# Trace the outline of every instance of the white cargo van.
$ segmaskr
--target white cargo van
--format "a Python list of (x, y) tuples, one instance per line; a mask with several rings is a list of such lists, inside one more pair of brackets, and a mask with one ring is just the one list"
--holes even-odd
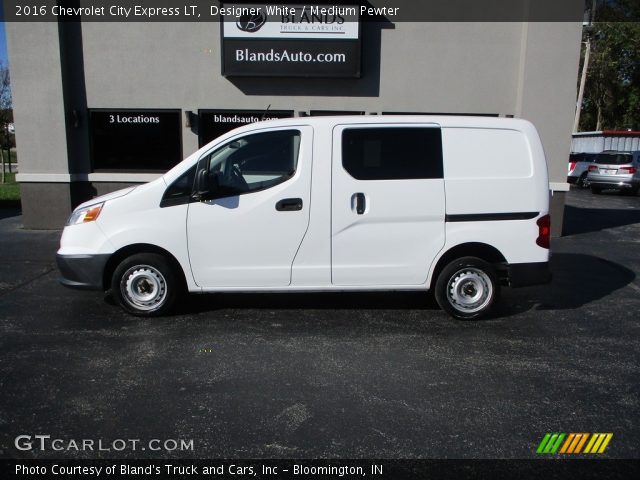
[(233, 130), (203, 147), (156, 181), (93, 199), (75, 208), (64, 230), (57, 259), (65, 286), (110, 291), (121, 306), (132, 314), (147, 316), (166, 314), (183, 292), (264, 292), (434, 290), (439, 306), (456, 318), (469, 319), (487, 315), (498, 298), (501, 284), (515, 287), (549, 282), (549, 194), (546, 162), (538, 134), (530, 122), (515, 119), (420, 116), (367, 116), (363, 117), (305, 117), (256, 123)]

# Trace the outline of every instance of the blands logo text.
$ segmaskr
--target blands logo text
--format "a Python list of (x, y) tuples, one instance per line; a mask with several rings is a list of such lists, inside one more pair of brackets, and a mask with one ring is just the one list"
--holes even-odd
[(613, 433), (547, 433), (543, 438), (536, 451), (537, 454), (601, 454), (605, 451), (613, 436)]

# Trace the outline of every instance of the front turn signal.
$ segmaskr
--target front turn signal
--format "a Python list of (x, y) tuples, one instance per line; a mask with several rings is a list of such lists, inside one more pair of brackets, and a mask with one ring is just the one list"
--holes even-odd
[(67, 222), (65, 226), (75, 225), (95, 221), (99, 216), (104, 205), (104, 203), (101, 203), (77, 209), (72, 213)]

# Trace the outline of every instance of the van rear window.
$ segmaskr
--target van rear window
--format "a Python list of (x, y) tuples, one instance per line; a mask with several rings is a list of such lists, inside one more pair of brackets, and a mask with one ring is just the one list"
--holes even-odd
[(429, 127), (377, 127), (375, 128), (353, 128), (345, 129), (342, 134), (342, 163), (345, 170), (353, 177), (360, 180), (378, 180), (423, 179), (443, 178), (442, 151), (441, 132), (439, 128)]

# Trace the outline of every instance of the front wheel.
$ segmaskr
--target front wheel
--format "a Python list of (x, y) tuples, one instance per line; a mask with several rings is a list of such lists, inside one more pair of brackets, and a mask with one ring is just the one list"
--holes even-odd
[(499, 297), (500, 287), (494, 268), (491, 264), (479, 258), (473, 257), (462, 257), (451, 262), (443, 269), (437, 279), (435, 289), (435, 297), (437, 302), (444, 311), (455, 318), (465, 320), (481, 318), (488, 315)]
[(122, 261), (115, 270), (112, 277), (112, 290), (114, 298), (125, 311), (138, 316), (160, 316), (169, 312), (182, 288), (176, 269), (166, 257), (153, 253), (134, 254)]

